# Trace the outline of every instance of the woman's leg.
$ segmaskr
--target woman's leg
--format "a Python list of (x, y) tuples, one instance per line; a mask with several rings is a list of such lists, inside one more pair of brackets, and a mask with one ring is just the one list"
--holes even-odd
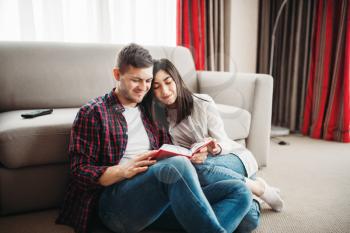
[(245, 177), (229, 168), (217, 165), (209, 159), (209, 160), (202, 164), (198, 164), (194, 165), (197, 172), (199, 181), (201, 185), (202, 186), (206, 186), (213, 183), (223, 180), (231, 180), (229, 179), (239, 180), (243, 182), (245, 182)]
[[(266, 202), (273, 210), (277, 211), (281, 211), (284, 203), (279, 194), (279, 189), (269, 186), (266, 181), (261, 178), (257, 178), (254, 173), (254, 175), (250, 177), (245, 179), (246, 184), (253, 194), (257, 196)], [(221, 155), (212, 157), (208, 157), (208, 164), (214, 164), (217, 166), (231, 169), (235, 172), (246, 177), (247, 173), (246, 172), (243, 164), (239, 157), (233, 154), (228, 154), (226, 155)]]
[(247, 174), (243, 164), (239, 157), (231, 153), (222, 155), (214, 156), (208, 156), (208, 160), (207, 158), (208, 163), (217, 165), (218, 166), (227, 168), (234, 171), (239, 174), (245, 177), (247, 177)]

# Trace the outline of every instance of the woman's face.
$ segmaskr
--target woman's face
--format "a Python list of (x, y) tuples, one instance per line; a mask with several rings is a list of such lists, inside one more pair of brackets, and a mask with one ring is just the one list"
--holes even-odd
[(162, 70), (159, 70), (156, 74), (154, 78), (153, 88), (153, 92), (156, 98), (162, 103), (169, 107), (174, 106), (177, 98), (177, 89), (176, 84), (172, 77), (166, 72)]

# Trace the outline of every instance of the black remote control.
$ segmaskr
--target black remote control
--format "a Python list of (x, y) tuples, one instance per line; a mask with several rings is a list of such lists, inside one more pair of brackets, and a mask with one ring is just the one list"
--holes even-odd
[(41, 110), (37, 110), (22, 114), (20, 115), (24, 118), (32, 118), (40, 116), (45, 115), (51, 114), (53, 111), (53, 109), (43, 109)]

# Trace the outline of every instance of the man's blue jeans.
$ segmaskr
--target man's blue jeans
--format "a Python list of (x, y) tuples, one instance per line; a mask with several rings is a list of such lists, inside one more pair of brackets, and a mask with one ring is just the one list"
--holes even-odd
[(105, 225), (113, 231), (122, 233), (127, 232), (138, 232), (150, 225), (162, 215), (168, 211), (175, 215), (176, 219), (187, 232), (198, 233), (233, 232), (237, 227), (249, 210), (252, 200), (251, 193), (246, 187), (244, 183), (238, 180), (230, 179), (219, 181), (202, 188), (199, 182), (196, 171), (188, 159), (180, 156), (176, 156), (158, 162), (150, 167), (147, 171), (130, 179), (119, 182), (106, 188), (100, 197), (98, 210), (100, 218)]
[[(208, 157), (204, 164), (195, 165), (199, 178), (201, 185), (205, 186), (211, 183), (214, 183), (220, 180), (233, 179), (237, 179), (243, 181), (247, 175), (246, 171), (242, 162), (236, 155), (232, 154), (225, 154), (227, 155), (212, 156), (208, 156)], [(260, 219), (260, 206), (258, 202), (254, 200), (251, 206), (249, 211), (241, 223), (236, 230), (235, 233), (251, 232), (259, 225)], [(255, 175), (253, 175), (250, 179), (255, 179)]]

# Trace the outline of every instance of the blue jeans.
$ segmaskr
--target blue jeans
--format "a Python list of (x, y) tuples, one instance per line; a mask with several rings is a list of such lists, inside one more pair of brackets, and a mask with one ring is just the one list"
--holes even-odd
[[(208, 157), (204, 164), (195, 165), (200, 182), (203, 187), (211, 183), (214, 183), (221, 180), (231, 179), (235, 179), (243, 181), (247, 175), (246, 171), (242, 162), (236, 155), (232, 154), (225, 155), (213, 156), (208, 156)], [(254, 200), (251, 206), (249, 211), (242, 221), (242, 222), (238, 227), (235, 232), (250, 232), (254, 230), (259, 225), (260, 219), (260, 206), (258, 202)], [(255, 179), (255, 175), (253, 175), (250, 179)]]
[[(235, 233), (247, 233), (251, 232), (255, 229), (256, 229), (259, 223), (260, 211), (260, 205), (254, 200), (248, 212), (244, 217), (243, 219), (234, 232)], [(150, 228), (166, 229), (175, 230), (181, 230), (182, 228), (181, 224), (178, 222), (171, 208), (167, 208), (167, 209), (160, 217), (160, 218), (150, 225)]]
[(107, 227), (113, 231), (122, 233), (127, 232), (139, 232), (157, 220), (161, 216), (168, 211), (172, 212), (179, 223), (186, 231), (195, 233), (200, 232), (207, 233), (222, 232), (233, 232), (237, 227), (249, 210), (251, 203), (251, 193), (246, 187), (244, 183), (238, 180), (225, 180), (219, 181), (202, 188), (199, 182), (196, 171), (188, 159), (180, 156), (177, 156), (159, 161), (155, 164), (149, 167), (147, 171), (136, 176), (131, 179), (125, 180), (110, 186), (104, 190), (100, 197), (98, 209), (99, 215), (102, 221)]

